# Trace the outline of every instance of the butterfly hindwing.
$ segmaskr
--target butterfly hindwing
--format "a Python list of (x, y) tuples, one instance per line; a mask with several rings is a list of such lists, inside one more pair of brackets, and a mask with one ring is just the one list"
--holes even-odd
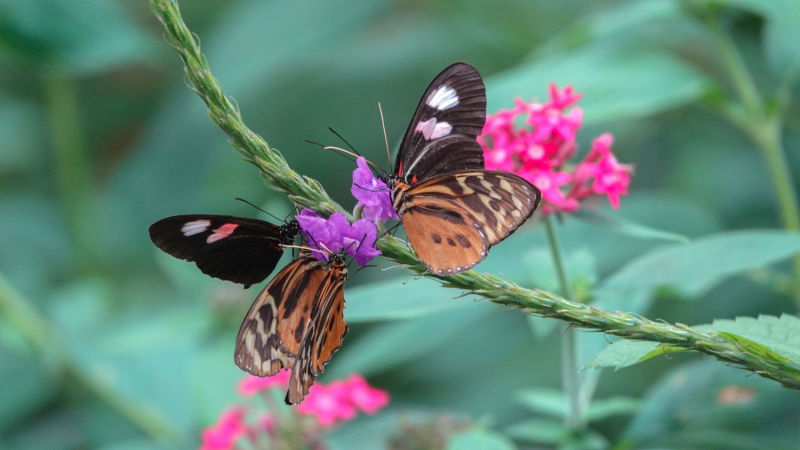
[(177, 258), (194, 262), (202, 272), (212, 277), (249, 286), (263, 281), (274, 269), (283, 253), (282, 243), (286, 237), (279, 227), (261, 220), (221, 215), (180, 215), (166, 218), (151, 225), (149, 232), (151, 239), (155, 245), (165, 252)]
[(479, 170), (441, 176), (407, 188), (402, 219), (409, 241), (422, 262), (436, 275), (447, 275), (468, 270), (485, 258), (489, 248), (506, 238), (532, 215), (541, 198), (541, 192), (526, 180), (508, 172)]
[(281, 369), (293, 367), (297, 355), (307, 327), (310, 323), (317, 292), (325, 281), (327, 274), (324, 263), (313, 258), (309, 253), (303, 252), (300, 256), (279, 272), (260, 293), (248, 312), (242, 324), (237, 338), (234, 358), (237, 365), (248, 373), (262, 377), (274, 375)]
[(404, 137), (397, 156), (395, 168), (396, 174), (407, 183), (420, 181), (439, 174), (463, 170), (484, 169), (483, 151), (474, 139), (482, 132), (486, 115), (486, 102), (485, 87), (479, 74), (475, 68), (465, 63), (457, 63), (448, 67), (433, 80), (424, 93)]
[(325, 280), (320, 284), (312, 310), (311, 317), (293, 366), (288, 391), (285, 399), (287, 404), (299, 404), (307, 394), (316, 376), (321, 374), (334, 353), (339, 349), (349, 327), (343, 320), (344, 298), (344, 283), (346, 279), (346, 267), (334, 265), (328, 272)]

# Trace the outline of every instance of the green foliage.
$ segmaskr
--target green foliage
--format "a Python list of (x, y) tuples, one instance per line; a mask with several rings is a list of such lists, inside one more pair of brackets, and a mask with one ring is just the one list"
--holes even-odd
[[(248, 126), (280, 150), (293, 170), (321, 181), (333, 199), (348, 208), (351, 163), (302, 143), (303, 138), (338, 144), (325, 128), (333, 126), (370, 159), (384, 166), (383, 136), (375, 103), (382, 101), (390, 143), (398, 141), (425, 85), (439, 69), (458, 59), (475, 64), (488, 81), (490, 110), (512, 107), (514, 97), (544, 99), (550, 81), (582, 92), (587, 127), (580, 137), (582, 153), (599, 133), (612, 131), (620, 161), (637, 165), (631, 191), (618, 212), (602, 205), (589, 221), (565, 217), (559, 232), (565, 248), (568, 272), (581, 300), (600, 309), (636, 313), (674, 323), (713, 323), (710, 329), (756, 355), (797, 362), (795, 307), (788, 296), (757, 286), (744, 277), (759, 267), (793, 280), (782, 261), (797, 252), (796, 235), (732, 231), (780, 227), (768, 171), (753, 143), (704, 104), (735, 93), (713, 40), (686, 2), (659, 0), (592, 2), (322, 2), (305, 3), (198, 0), (181, 4), (188, 26), (202, 38), (203, 52), (226, 93), (234, 97)], [(231, 201), (239, 195), (283, 216), (293, 207), (284, 196), (266, 189), (253, 168), (240, 162), (191, 90), (145, 1), (58, 0), (0, 1), (0, 8), (0, 186), (0, 273), (46, 330), (37, 336), (25, 314), (10, 314), (0, 291), (0, 448), (150, 450), (165, 448), (197, 448), (198, 431), (238, 398), (234, 386), (243, 374), (231, 362), (233, 340), (243, 315), (257, 293), (203, 277), (193, 265), (163, 256), (147, 240), (147, 225), (167, 215), (200, 212), (254, 216), (254, 210)], [(560, 383), (558, 347), (567, 324), (550, 318), (530, 318), (431, 284), (372, 269), (348, 282), (346, 317), (352, 331), (322, 378), (324, 382), (359, 370), (392, 395), (391, 409), (342, 426), (329, 436), (331, 449), (381, 448), (402, 421), (422, 410), (453, 412), (488, 421), (520, 445), (568, 448), (779, 449), (796, 447), (798, 407), (795, 397), (776, 383), (709, 361), (648, 342), (615, 340), (588, 367), (626, 367), (648, 356), (654, 362), (603, 375), (585, 413), (593, 430), (575, 437), (563, 427), (564, 397), (541, 388)], [(798, 49), (796, 1), (713, 1), (768, 104), (782, 106), (788, 166), (798, 178), (796, 89)], [(531, 223), (494, 249), (479, 269), (531, 288), (558, 289), (542, 230)], [(75, 159), (58, 160), (53, 145), (54, 110), (44, 86), (56, 75), (75, 91), (76, 103), (65, 131), (85, 137)], [(471, 448), (514, 448), (494, 432), (476, 430), (458, 435), (450, 444)], [(86, 169), (80, 207), (65, 201), (70, 182), (61, 175)], [(608, 344), (600, 333), (580, 333), (583, 361)], [(516, 403), (519, 388), (539, 393), (534, 411)], [(74, 236), (70, 223), (83, 216), (92, 249)], [(722, 391), (740, 395), (733, 403), (720, 404)], [(664, 245), (685, 235), (692, 243)], [(676, 293), (697, 301), (676, 302)], [(76, 256), (89, 254), (85, 269)]]
[(505, 437), (499, 434), (488, 431), (470, 431), (465, 433), (452, 435), (447, 446), (447, 450), (512, 450), (517, 449), (515, 445)]

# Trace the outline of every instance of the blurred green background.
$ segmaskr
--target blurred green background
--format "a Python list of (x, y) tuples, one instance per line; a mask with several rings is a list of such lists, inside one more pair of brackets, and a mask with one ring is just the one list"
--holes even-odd
[[(239, 322), (258, 291), (206, 278), (194, 266), (160, 254), (148, 239), (147, 226), (165, 216), (198, 212), (263, 217), (232, 198), (241, 196), (279, 215), (291, 210), (286, 198), (264, 188), (254, 167), (243, 163), (208, 117), (202, 101), (185, 85), (179, 58), (162, 38), (162, 29), (144, 0), (0, 0), (0, 449), (131, 449), (196, 448), (199, 430), (213, 422), (224, 407), (238, 401), (234, 384), (243, 375), (231, 360)], [(564, 0), (560, 1), (398, 0), (327, 1), (187, 0), (180, 5), (186, 22), (200, 38), (214, 75), (239, 105), (246, 123), (282, 153), (296, 171), (317, 179), (347, 209), (356, 203), (349, 193), (352, 164), (303, 142), (304, 138), (337, 145), (330, 125), (373, 161), (385, 162), (378, 102), (382, 103), (390, 143), (399, 140), (428, 81), (451, 62), (466, 61), (477, 67), (486, 80), (490, 113), (513, 105), (513, 98), (545, 98), (549, 81), (584, 93), (585, 126), (578, 137), (584, 152), (601, 132), (613, 132), (619, 160), (637, 166), (630, 193), (615, 216), (693, 238), (731, 230), (783, 227), (775, 191), (761, 150), (716, 107), (737, 92), (709, 20), (733, 41), (766, 104), (784, 108), (783, 144), (794, 179), (800, 179), (800, 118), (795, 80), (800, 49), (800, 2), (789, 0), (671, 1)], [(400, 422), (421, 415), (451, 414), (509, 437), (518, 448), (554, 448), (558, 439), (546, 437), (559, 426), (559, 341), (567, 325), (463, 298), (427, 280), (414, 280), (397, 270), (366, 270), (348, 284), (346, 317), (352, 331), (321, 379), (325, 382), (358, 371), (392, 395), (392, 405), (378, 416), (360, 418), (329, 435), (332, 448), (381, 448)], [(793, 449), (800, 447), (800, 400), (774, 383), (693, 354), (676, 354), (617, 371), (594, 372), (597, 399), (617, 398), (622, 406), (595, 413), (592, 430), (570, 448)], [(560, 230), (572, 279), (603, 307), (691, 325), (744, 315), (797, 313), (789, 291), (793, 269), (789, 260), (765, 269), (746, 268), (688, 293), (677, 285), (604, 297), (599, 286), (636, 257), (679, 243), (638, 238), (567, 217)], [(479, 269), (505, 275), (525, 286), (558, 289), (541, 227), (530, 223), (494, 251)], [(607, 345), (604, 337), (581, 332), (582, 363)], [(755, 397), (728, 405), (718, 394), (727, 386), (752, 387)]]

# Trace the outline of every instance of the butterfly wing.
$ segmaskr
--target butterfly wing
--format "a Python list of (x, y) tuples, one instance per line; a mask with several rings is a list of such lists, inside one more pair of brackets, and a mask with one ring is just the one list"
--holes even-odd
[(262, 377), (274, 375), (281, 369), (292, 367), (311, 317), (313, 304), (318, 290), (326, 278), (327, 272), (323, 264), (304, 251), (299, 258), (293, 261), (278, 273), (261, 292), (249, 310), (242, 324), (237, 338), (234, 356), (235, 363), (246, 372)]
[(149, 229), (150, 238), (157, 247), (174, 257), (195, 263), (202, 272), (212, 277), (249, 286), (263, 281), (274, 269), (283, 253), (282, 243), (285, 237), (278, 226), (261, 220), (221, 215), (180, 215), (166, 218), (154, 223)]
[(486, 96), (483, 81), (475, 68), (465, 63), (456, 63), (445, 69), (433, 80), (424, 93), (403, 139), (396, 161), (396, 174), (407, 183), (416, 183), (437, 175), (455, 171), (481, 169), (485, 168), (482, 149), (475, 139), (482, 131), (486, 115)]
[(312, 311), (312, 318), (306, 330), (300, 349), (293, 366), (288, 391), (285, 400), (287, 404), (298, 404), (303, 401), (314, 381), (315, 377), (321, 374), (334, 353), (339, 349), (349, 327), (343, 320), (344, 298), (344, 283), (346, 279), (346, 269), (334, 268), (329, 270), (325, 281), (320, 285)]
[(435, 275), (448, 275), (470, 269), (486, 257), (490, 248), (507, 237), (533, 214), (541, 198), (541, 191), (525, 180), (509, 172), (481, 170), (446, 175), (409, 187), (406, 197), (406, 210), (402, 217), (408, 239), (420, 259)]

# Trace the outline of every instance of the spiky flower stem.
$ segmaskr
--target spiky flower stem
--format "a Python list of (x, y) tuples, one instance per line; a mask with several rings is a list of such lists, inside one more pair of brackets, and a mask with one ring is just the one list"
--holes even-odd
[[(800, 372), (771, 351), (762, 351), (742, 340), (737, 340), (712, 332), (702, 332), (681, 324), (669, 324), (623, 313), (606, 311), (571, 301), (541, 290), (523, 288), (510, 281), (490, 275), (469, 271), (447, 277), (438, 277), (429, 273), (405, 244), (387, 235), (377, 243), (384, 257), (407, 267), (420, 275), (439, 281), (444, 287), (457, 289), (481, 296), (494, 303), (514, 307), (530, 314), (563, 320), (574, 326), (627, 339), (657, 342), (663, 345), (698, 351), (715, 357), (719, 360), (743, 368), (780, 383), (787, 388), (800, 391)], [(287, 194), (292, 201), (326, 216), (338, 211), (348, 214), (328, 196), (319, 182), (298, 174), (291, 169), (279, 152), (269, 147), (262, 138), (245, 126), (238, 110), (223, 93), (219, 84), (214, 78), (195, 38), (182, 20), (176, 0), (150, 0), (153, 11), (166, 29), (166, 39), (176, 50), (184, 61), (186, 74), (195, 91), (208, 105), (210, 118), (230, 137), (230, 141), (247, 161), (258, 167), (264, 180), (269, 187)]]

